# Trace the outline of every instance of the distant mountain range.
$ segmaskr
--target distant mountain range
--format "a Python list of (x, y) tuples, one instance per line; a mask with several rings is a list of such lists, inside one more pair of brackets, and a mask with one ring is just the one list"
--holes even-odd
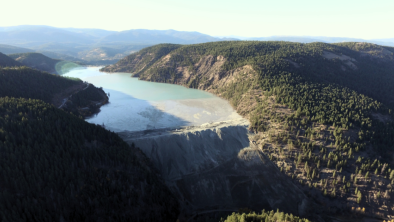
[(0, 27), (0, 52), (7, 54), (34, 52), (38, 52), (54, 59), (58, 59), (93, 65), (103, 65), (115, 63), (120, 59), (143, 48), (156, 44), (165, 43), (190, 44), (217, 41), (227, 40), (196, 32), (187, 32), (171, 30), (146, 30), (142, 29), (123, 31), (120, 32), (95, 29), (58, 28), (47, 26), (34, 26), (22, 25), (24, 26), (4, 27)]
[(222, 40), (222, 38), (213, 37), (208, 35), (197, 32), (190, 32), (170, 30), (153, 30), (139, 29), (123, 31), (119, 32), (115, 31), (109, 31), (97, 29), (56, 28), (48, 26), (16, 26), (12, 27), (0, 27), (0, 43), (5, 44), (28, 47), (29, 48), (36, 48), (48, 43), (76, 44), (80, 46), (91, 45), (112, 44), (110, 43), (123, 44), (150, 44), (167, 43), (188, 44), (218, 41)]
[(57, 28), (48, 26), (25, 26), (4, 27), (0, 27), (0, 43), (5, 44), (25, 47), (34, 49), (39, 48), (48, 43), (57, 44), (73, 44), (80, 47), (90, 45), (90, 46), (116, 43), (117, 44), (150, 44), (167, 43), (188, 44), (218, 41), (223, 39), (196, 32), (186, 32), (171, 30), (155, 30), (137, 29), (118, 32), (96, 29)]
[(329, 37), (295, 36), (248, 37), (236, 36), (226, 36), (216, 37), (196, 32), (191, 32), (171, 30), (156, 30), (138, 29), (122, 31), (112, 31), (96, 29), (60, 28), (44, 26), (21, 25), (23, 26), (4, 27), (0, 27), (0, 52), (7, 54), (34, 52), (38, 52), (54, 59), (68, 60), (82, 64), (99, 65), (103, 65), (112, 64), (124, 57), (143, 48), (160, 43), (191, 44), (220, 41), (248, 40), (263, 41), (284, 41), (308, 43), (315, 42), (335, 43), (340, 42), (366, 42), (389, 46), (394, 46), (394, 38), (369, 40), (351, 38)]

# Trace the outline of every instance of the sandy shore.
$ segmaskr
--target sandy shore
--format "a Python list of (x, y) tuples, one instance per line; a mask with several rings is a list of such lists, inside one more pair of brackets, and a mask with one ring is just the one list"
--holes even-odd
[[(103, 125), (108, 129), (115, 132), (130, 131), (138, 131), (155, 129), (181, 127), (182, 126), (199, 126), (208, 123), (225, 121), (242, 118), (231, 106), (228, 102), (220, 98), (187, 99), (183, 100), (146, 101), (146, 100), (130, 99), (124, 95), (116, 95), (116, 92), (111, 92), (110, 104), (101, 107), (101, 112), (97, 116), (87, 119), (88, 122), (96, 124)], [(117, 96), (120, 98), (113, 99)]]
[(168, 135), (177, 134), (192, 133), (209, 129), (214, 129), (233, 126), (240, 126), (248, 129), (250, 124), (248, 120), (243, 118), (239, 118), (235, 119), (223, 121), (207, 123), (201, 125), (191, 126), (182, 126), (172, 127), (157, 129), (153, 129), (138, 131), (129, 131), (127, 130), (123, 131), (117, 133), (123, 140), (128, 141), (132, 141), (136, 139), (151, 138)]

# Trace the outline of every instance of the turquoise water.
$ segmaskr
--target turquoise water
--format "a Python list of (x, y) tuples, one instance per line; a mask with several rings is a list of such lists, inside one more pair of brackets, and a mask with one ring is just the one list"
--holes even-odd
[(98, 67), (89, 67), (85, 68), (80, 68), (74, 69), (64, 75), (66, 76), (79, 78), (93, 84), (98, 87), (102, 87), (109, 90), (116, 90), (134, 97), (134, 98), (151, 101), (173, 100), (188, 99), (195, 99), (212, 98), (216, 96), (206, 92), (194, 89), (185, 88), (185, 87), (177, 85), (142, 81), (138, 80), (138, 78), (133, 78), (130, 73), (113, 73), (111, 74), (100, 72)]
[(117, 132), (124, 131), (137, 131), (149, 129), (195, 125), (199, 125), (210, 122), (224, 121), (237, 118), (241, 118), (226, 101), (211, 94), (200, 90), (190, 89), (177, 85), (141, 81), (136, 78), (132, 78), (130, 73), (113, 73), (111, 74), (99, 72), (99, 67), (90, 67), (86, 68), (75, 68), (63, 75), (66, 76), (79, 78), (98, 87), (102, 87), (105, 92), (109, 94), (109, 103), (101, 107), (101, 111), (96, 115), (85, 120), (88, 122), (105, 126), (109, 130)]

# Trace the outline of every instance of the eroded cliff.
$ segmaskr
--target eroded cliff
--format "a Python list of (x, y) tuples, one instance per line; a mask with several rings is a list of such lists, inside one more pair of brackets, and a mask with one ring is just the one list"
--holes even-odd
[(304, 194), (256, 147), (248, 140), (252, 134), (248, 130), (249, 122), (243, 119), (207, 124), (201, 126), (165, 131), (150, 131), (135, 133), (120, 133), (121, 137), (128, 143), (133, 143), (143, 151), (161, 173), (169, 188), (178, 198), (183, 205), (183, 212), (187, 214), (211, 210), (237, 210), (244, 207), (256, 210), (267, 209), (279, 209), (299, 215), (305, 214), (307, 199)]

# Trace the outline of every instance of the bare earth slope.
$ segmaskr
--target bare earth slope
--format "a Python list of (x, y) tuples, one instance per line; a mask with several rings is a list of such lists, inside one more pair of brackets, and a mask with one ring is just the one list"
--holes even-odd
[(248, 121), (244, 119), (221, 122), (169, 131), (147, 131), (143, 133), (122, 133), (118, 134), (126, 141), (137, 146), (150, 158), (165, 180), (168, 186), (176, 195), (182, 204), (183, 208), (182, 212), (186, 215), (208, 210), (236, 210), (244, 206), (257, 211), (261, 209), (281, 209), (299, 215), (305, 215), (307, 208), (307, 197), (283, 174), (278, 169), (259, 149), (251, 144), (249, 140)]

